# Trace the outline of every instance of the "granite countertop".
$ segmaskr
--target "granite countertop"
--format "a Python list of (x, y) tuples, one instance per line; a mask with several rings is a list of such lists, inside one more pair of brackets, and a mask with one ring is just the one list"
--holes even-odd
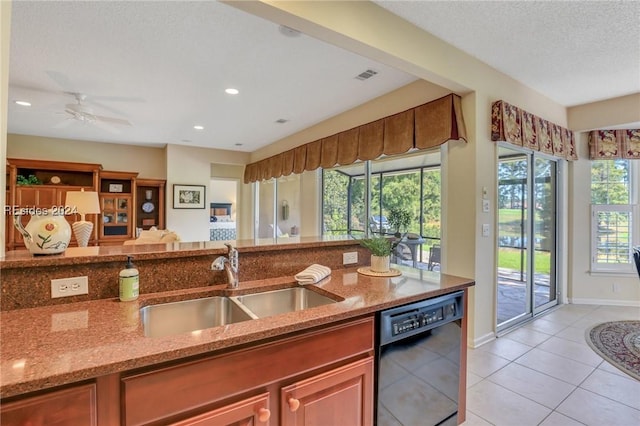
[[(97, 263), (122, 260), (124, 255), (133, 255), (139, 260), (178, 258), (193, 256), (202, 256), (226, 253), (225, 241), (203, 241), (199, 242), (180, 242), (149, 244), (78, 247), (69, 247), (63, 253), (43, 256), (34, 256), (26, 250), (18, 250), (7, 252), (0, 260), (0, 268), (24, 268)], [(245, 253), (254, 252), (277, 251), (285, 249), (291, 249), (336, 246), (348, 246), (357, 245), (357, 241), (349, 236), (335, 236), (303, 237), (297, 237), (242, 240), (231, 241), (234, 247)]]
[(311, 288), (340, 302), (295, 312), (164, 337), (144, 337), (138, 309), (150, 304), (217, 295), (229, 295), (296, 286), (293, 276), (240, 283), (239, 290), (226, 290), (226, 286), (213, 286), (142, 295), (135, 302), (120, 302), (116, 299), (105, 299), (35, 308), (13, 310), (0, 313), (1, 333), (0, 397), (4, 398), (51, 387), (209, 352), (238, 345), (261, 341), (319, 326), (368, 314), (387, 308), (456, 291), (474, 285), (474, 280), (410, 268), (398, 267), (402, 272), (401, 276), (390, 278), (366, 276), (358, 273), (356, 268), (334, 270), (331, 275)]

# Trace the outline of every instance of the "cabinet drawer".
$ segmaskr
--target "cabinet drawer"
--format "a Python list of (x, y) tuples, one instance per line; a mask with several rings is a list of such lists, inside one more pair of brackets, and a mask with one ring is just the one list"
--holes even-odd
[(42, 395), (26, 398), (18, 401), (2, 404), (0, 416), (0, 424), (4, 426), (31, 425), (82, 425), (93, 426), (97, 424), (96, 409), (96, 388), (94, 384), (90, 384), (68, 389), (55, 391)]
[(373, 354), (373, 318), (369, 317), (340, 325), (332, 326), (324, 330), (310, 332), (218, 356), (185, 363), (123, 378), (123, 412), (126, 425), (138, 425), (160, 420), (203, 407), (244, 392), (266, 386), (278, 381), (350, 359), (358, 354)]

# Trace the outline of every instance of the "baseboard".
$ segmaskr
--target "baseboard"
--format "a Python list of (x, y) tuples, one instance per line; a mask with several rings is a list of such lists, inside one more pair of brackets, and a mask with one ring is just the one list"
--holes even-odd
[(619, 306), (640, 307), (640, 301), (621, 300), (603, 299), (598, 299), (576, 298), (570, 298), (568, 303), (577, 305), (581, 304), (598, 305)]
[(496, 335), (494, 332), (490, 332), (476, 339), (470, 340), (469, 339), (467, 343), (469, 347), (475, 348), (492, 341), (496, 339)]

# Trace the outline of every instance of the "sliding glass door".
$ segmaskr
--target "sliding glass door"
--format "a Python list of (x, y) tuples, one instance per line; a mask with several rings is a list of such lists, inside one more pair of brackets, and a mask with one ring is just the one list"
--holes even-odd
[(497, 314), (497, 322), (498, 330), (507, 328), (557, 303), (556, 270), (556, 234), (557, 164), (555, 160), (533, 153), (508, 147), (499, 147), (498, 176), (498, 193)]

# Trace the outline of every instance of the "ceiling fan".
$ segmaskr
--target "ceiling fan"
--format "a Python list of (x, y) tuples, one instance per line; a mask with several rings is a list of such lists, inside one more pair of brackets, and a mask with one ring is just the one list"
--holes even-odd
[(67, 122), (70, 120), (76, 120), (84, 123), (99, 124), (111, 124), (127, 126), (131, 126), (131, 124), (128, 120), (117, 118), (98, 115), (94, 113), (92, 108), (83, 103), (86, 99), (88, 97), (84, 94), (76, 92), (65, 92), (75, 97), (76, 103), (70, 103), (65, 105), (65, 113), (69, 114)]

